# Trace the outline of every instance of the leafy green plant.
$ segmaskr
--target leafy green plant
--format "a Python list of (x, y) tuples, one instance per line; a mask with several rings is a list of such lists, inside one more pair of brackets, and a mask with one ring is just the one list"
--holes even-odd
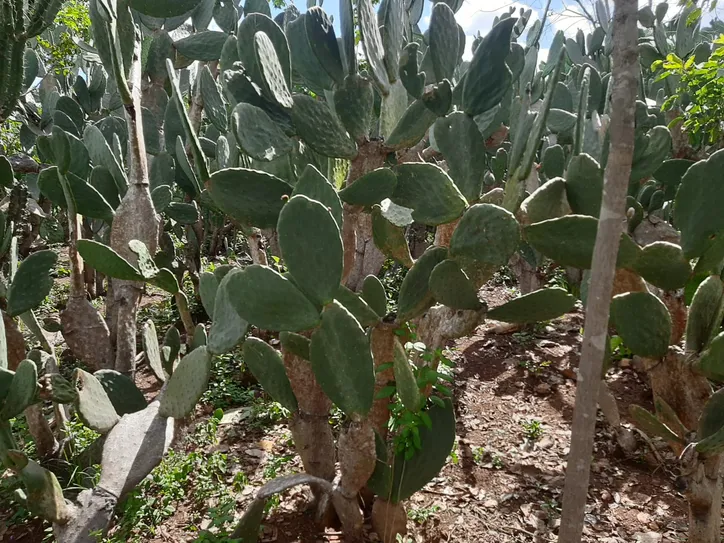
[(520, 423), (523, 429), (525, 437), (529, 440), (534, 441), (538, 440), (543, 434), (543, 427), (541, 421), (534, 419), (525, 420)]

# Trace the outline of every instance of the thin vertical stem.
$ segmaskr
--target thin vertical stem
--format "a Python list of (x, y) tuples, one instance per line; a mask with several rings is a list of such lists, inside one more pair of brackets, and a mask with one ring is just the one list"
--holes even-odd
[(610, 131), (611, 149), (605, 173), (604, 191), (593, 259), (581, 360), (579, 371), (572, 430), (571, 447), (567, 465), (559, 543), (578, 543), (581, 539), (595, 432), (596, 410), (602, 365), (604, 357), (616, 259), (625, 220), (625, 201), (633, 158), (635, 105), (638, 81), (637, 16), (638, 0), (616, 0), (613, 25), (614, 43), (612, 73), (613, 88)]

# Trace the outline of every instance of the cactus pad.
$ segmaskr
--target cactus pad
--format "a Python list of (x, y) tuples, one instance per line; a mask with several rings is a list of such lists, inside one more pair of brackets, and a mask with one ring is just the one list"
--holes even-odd
[(511, 213), (504, 209), (492, 204), (475, 204), (463, 216), (454, 232), (450, 242), (450, 257), (456, 259), (473, 260), (477, 262), (497, 266), (505, 265), (518, 247), (520, 240), (520, 229), (517, 221)]
[(310, 357), (310, 339), (303, 335), (292, 332), (281, 332), (279, 335), (280, 342), (284, 351), (289, 352), (305, 360), (309, 361)]
[(488, 318), (511, 323), (529, 323), (552, 320), (572, 310), (575, 306), (576, 298), (560, 287), (552, 287), (538, 290), (515, 299), (491, 310), (487, 314)]
[(566, 193), (566, 182), (561, 178), (554, 178), (542, 185), (521, 203), (521, 211), (527, 215), (527, 221), (530, 223), (535, 223), (550, 219), (564, 216), (570, 213), (570, 208)]
[(37, 369), (35, 363), (29, 360), (22, 360), (18, 366), (14, 375), (7, 395), (0, 411), (0, 420), (8, 420), (17, 416), (23, 412), (28, 406), (32, 404), (35, 397), (37, 385)]
[(281, 129), (264, 110), (249, 103), (240, 103), (234, 108), (232, 122), (238, 144), (243, 151), (256, 160), (269, 161), (289, 153), (292, 148), (292, 142)]
[(394, 171), (399, 181), (391, 198), (394, 203), (412, 209), (413, 219), (424, 224), (434, 226), (450, 222), (461, 216), (467, 206), (467, 202), (448, 175), (436, 165), (425, 163), (408, 163), (397, 166)]
[(679, 246), (665, 241), (657, 241), (644, 247), (640, 256), (636, 261), (633, 269), (647, 281), (657, 287), (670, 291), (685, 287), (692, 272), (690, 265)]
[(720, 211), (724, 205), (724, 184), (718, 183), (712, 184), (710, 180), (719, 178), (721, 173), (724, 169), (724, 150), (720, 150), (711, 155), (708, 159), (698, 162), (689, 168), (683, 176), (675, 199), (675, 225), (681, 232), (681, 245), (686, 258), (694, 258), (703, 255), (707, 248), (713, 244), (713, 240), (724, 233), (724, 215)]
[(249, 327), (248, 322), (241, 318), (231, 302), (231, 297), (228, 285), (233, 276), (242, 272), (238, 270), (232, 270), (224, 276), (219, 283), (214, 304), (214, 319), (209, 330), (208, 349), (212, 354), (222, 354), (231, 350), (242, 341)]
[(405, 234), (405, 230), (400, 226), (394, 224), (385, 217), (379, 206), (374, 206), (372, 212), (372, 230), (374, 243), (382, 253), (398, 262), (408, 268), (412, 267), (413, 262), (408, 243)]
[(629, 406), (629, 412), (635, 425), (646, 434), (653, 437), (659, 437), (670, 443), (684, 443), (684, 441), (655, 416), (647, 410), (637, 405), (633, 404)]
[(245, 224), (265, 228), (276, 227), (279, 214), (284, 204), (283, 197), (290, 195), (292, 191), (292, 187), (280, 179), (270, 174), (264, 172), (242, 168), (230, 168), (215, 172), (211, 177), (208, 183), (208, 192), (215, 203), (224, 213)]
[(130, 378), (116, 371), (107, 369), (97, 371), (94, 375), (102, 385), (117, 414), (121, 416), (143, 410), (147, 407), (145, 397)]
[(159, 410), (159, 417), (172, 417), (178, 419), (184, 418), (190, 414), (206, 389), (211, 372), (212, 363), (211, 356), (206, 347), (202, 346), (183, 357), (171, 376), (161, 399)]
[(291, 198), (281, 211), (277, 228), (280, 248), (286, 265), (298, 286), (312, 301), (319, 305), (324, 305), (333, 299), (341, 281), (343, 268), (343, 248), (339, 227), (329, 211), (322, 204), (303, 195), (296, 195)]
[(120, 419), (104, 388), (98, 379), (91, 374), (77, 368), (72, 376), (78, 391), (77, 411), (82, 421), (90, 428), (102, 434), (108, 433)]
[(409, 411), (418, 412), (421, 407), (421, 394), (413, 371), (406, 352), (403, 346), (399, 340), (395, 337), (394, 344), (394, 351), (393, 366), (395, 381), (397, 392), (403, 404)]
[(381, 318), (387, 314), (387, 299), (384, 287), (380, 280), (374, 275), (369, 275), (364, 280), (361, 294), (362, 298), (373, 310)]
[(20, 315), (40, 304), (50, 292), (53, 284), (53, 278), (49, 275), (57, 261), (57, 254), (51, 250), (43, 250), (32, 254), (22, 261), (16, 272), (7, 294), (7, 314), (12, 317)]
[(435, 267), (430, 275), (429, 282), (430, 290), (436, 301), (453, 309), (476, 310), (481, 308), (482, 304), (478, 298), (476, 289), (468, 277), (455, 260), (444, 260)]
[(291, 112), (293, 122), (298, 134), (304, 142), (308, 144), (312, 149), (325, 156), (336, 158), (342, 158), (353, 159), (357, 154), (357, 146), (339, 120), (325, 103), (306, 95), (294, 95), (294, 105)]
[(199, 292), (202, 304), (208, 316), (213, 320), (214, 316), (214, 306), (219, 284), (219, 281), (213, 273), (207, 272), (203, 272), (199, 277)]
[(397, 185), (397, 177), (390, 168), (379, 168), (364, 175), (342, 190), (339, 194), (340, 199), (346, 203), (353, 205), (369, 206), (380, 203), (383, 200), (392, 196)]
[(363, 329), (353, 315), (338, 302), (334, 301), (323, 310), (321, 325), (312, 335), (310, 349), (311, 365), (318, 383), (333, 402), (349, 416), (356, 415), (366, 415), (372, 406), (375, 382), (375, 378), (369, 340)]
[(156, 329), (153, 321), (150, 319), (144, 323), (142, 333), (142, 341), (146, 359), (155, 376), (162, 382), (166, 382), (166, 373), (165, 375)]
[(471, 117), (461, 112), (456, 112), (436, 120), (433, 130), (436, 145), (445, 158), (449, 169), (449, 174), (462, 194), (469, 202), (474, 203), (480, 198), (483, 184), (483, 175), (486, 169), (486, 159), (485, 142), (476, 124)]
[(297, 410), (297, 401), (286, 373), (282, 359), (278, 352), (264, 341), (254, 337), (249, 337), (244, 341), (243, 351), (244, 361), (249, 369), (269, 395), (287, 409), (293, 412)]
[(696, 369), (703, 375), (712, 380), (719, 382), (724, 382), (724, 333), (719, 333), (711, 342), (709, 346), (701, 355), (696, 364)]
[(130, 7), (143, 14), (151, 17), (160, 18), (170, 18), (180, 16), (186, 14), (190, 16), (190, 12), (196, 8), (200, 4), (202, 0), (129, 0)]
[(691, 302), (686, 327), (686, 352), (699, 352), (705, 349), (720, 327), (722, 319), (722, 305), (724, 297), (724, 287), (719, 276), (712, 275), (706, 278), (698, 287)]
[(380, 317), (367, 303), (362, 297), (341, 284), (334, 298), (351, 313), (363, 327), (373, 326), (379, 322)]
[(340, 229), (342, 229), (343, 219), (343, 207), (336, 190), (326, 177), (315, 167), (311, 164), (308, 164), (294, 186), (293, 195), (301, 194), (311, 199), (319, 202), (330, 211)]
[(667, 308), (657, 297), (647, 292), (631, 292), (613, 297), (611, 304), (611, 321), (627, 347), (635, 354), (643, 357), (658, 358), (662, 357), (667, 353), (672, 329), (671, 317)]
[(398, 300), (398, 312), (397, 319), (399, 323), (410, 320), (420, 315), (435, 303), (435, 299), (430, 287), (430, 277), (435, 267), (447, 258), (448, 250), (443, 247), (436, 247), (427, 250), (414, 264), (405, 277), (400, 288)]
[(107, 245), (91, 240), (78, 240), (77, 245), (78, 251), (83, 258), (91, 267), (109, 277), (125, 280), (134, 281), (142, 281), (143, 277), (138, 270), (116, 252)]
[(226, 291), (231, 304), (243, 320), (261, 328), (278, 331), (298, 331), (313, 328), (320, 322), (320, 315), (317, 309), (293, 283), (269, 267), (257, 265), (252, 265), (239, 272), (230, 274), (226, 283)]
[(603, 172), (599, 165), (593, 158), (586, 154), (580, 154), (573, 157), (570, 162), (566, 174), (566, 188), (568, 201), (574, 214), (585, 215), (595, 217), (599, 216), (603, 191)]

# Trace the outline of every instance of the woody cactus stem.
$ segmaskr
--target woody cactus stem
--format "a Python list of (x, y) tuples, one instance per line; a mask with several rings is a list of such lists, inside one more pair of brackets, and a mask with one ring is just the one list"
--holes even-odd
[[(298, 412), (294, 414), (290, 427), (295, 443), (306, 473), (331, 482), (335, 475), (335, 445), (328, 419), (331, 402), (317, 382), (308, 361), (288, 351), (283, 350), (283, 361), (292, 389), (298, 401)], [(329, 503), (321, 499), (324, 493), (315, 485), (311, 485), (312, 491), (319, 502), (318, 514), (320, 518), (326, 516)]]
[(24, 77), (24, 59), (25, 47), (27, 40), (40, 34), (52, 23), (62, 5), (62, 0), (36, 0), (28, 10), (27, 2), (21, 0), (0, 0), (0, 123), (4, 122), (13, 111), (21, 94)]
[[(116, 212), (111, 232), (111, 247), (135, 266), (137, 262), (137, 255), (131, 251), (128, 245), (131, 240), (141, 240), (153, 255), (157, 249), (159, 222), (150, 194), (148, 171), (141, 113), (141, 46), (140, 35), (136, 32), (134, 55), (127, 83), (121, 67), (114, 70), (119, 88), (128, 88), (128, 93), (122, 92), (128, 130), (128, 143), (130, 150), (130, 186)], [(142, 284), (130, 281), (113, 280), (114, 310), (116, 314), (116, 358), (115, 367), (117, 371), (131, 376), (135, 370), (136, 348), (136, 318), (138, 306), (142, 293)], [(121, 55), (115, 54), (114, 66), (122, 66)]]

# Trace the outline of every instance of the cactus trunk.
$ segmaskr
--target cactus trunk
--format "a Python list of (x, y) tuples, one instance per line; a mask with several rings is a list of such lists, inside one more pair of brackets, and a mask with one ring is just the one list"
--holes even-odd
[(693, 543), (716, 543), (720, 542), (722, 491), (721, 455), (715, 455), (704, 459), (695, 456), (691, 466), (686, 466), (687, 489), (685, 493), (689, 506), (689, 527), (688, 542)]
[[(394, 358), (395, 326), (390, 324), (382, 323), (372, 329), (371, 336), (371, 345), (375, 366), (379, 366), (386, 363), (392, 362)], [(388, 423), (390, 416), (389, 406), (390, 404), (390, 398), (375, 398), (372, 409), (368, 415), (368, 419), (373, 428), (384, 440), (387, 437)], [(376, 373), (375, 391), (375, 395), (391, 381), (394, 381), (394, 374), (392, 368)]]

